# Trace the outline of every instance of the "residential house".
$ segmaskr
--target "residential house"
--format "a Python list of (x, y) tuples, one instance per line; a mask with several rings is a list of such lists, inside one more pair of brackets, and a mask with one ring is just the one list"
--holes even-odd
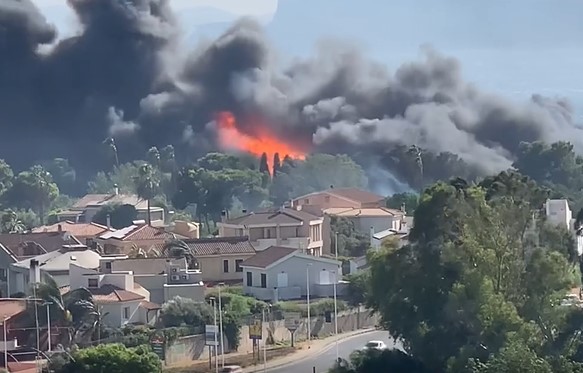
[(278, 210), (272, 210), (248, 213), (241, 216), (229, 219), (224, 214), (222, 223), (218, 223), (220, 237), (247, 236), (256, 251), (261, 251), (273, 246), (280, 246), (303, 250), (312, 255), (318, 256), (322, 255), (323, 241), (323, 217), (317, 216), (307, 212), (298, 207), (297, 209), (291, 208), (282, 208)]
[[(119, 194), (116, 187), (116, 191), (112, 194), (87, 194), (74, 204), (69, 210), (61, 212), (57, 214), (59, 221), (71, 221), (77, 223), (88, 223), (93, 221), (93, 218), (102, 207), (112, 204), (131, 205), (135, 207), (137, 211), (137, 220), (147, 220), (148, 214), (148, 206), (147, 201), (135, 195)], [(164, 225), (165, 219), (165, 213), (163, 208), (154, 206), (150, 206), (151, 221), (153, 226), (159, 226)]]
[(4, 335), (0, 332), (0, 351), (10, 351), (14, 350), (26, 342), (24, 339), (24, 334), (20, 332), (21, 325), (18, 323), (19, 317), (26, 313), (27, 305), (27, 299), (5, 298), (0, 298), (0, 321), (6, 322), (6, 340), (4, 340)]
[(402, 247), (408, 243), (410, 228), (413, 220), (412, 217), (404, 217), (403, 219), (398, 221), (399, 225), (397, 229), (393, 228), (386, 229), (379, 232), (375, 232), (374, 227), (371, 226), (370, 233), (371, 247), (377, 250), (381, 248), (383, 241), (390, 239), (396, 239), (397, 245), (398, 247)]
[(327, 215), (346, 219), (352, 222), (357, 230), (367, 235), (372, 229), (375, 233), (389, 229), (400, 231), (405, 214), (400, 210), (391, 209), (382, 207), (377, 207), (375, 208), (333, 208), (325, 209), (324, 212)]
[(548, 199), (545, 203), (546, 218), (548, 223), (565, 228), (573, 234), (575, 238), (576, 249), (580, 257), (583, 254), (583, 231), (582, 227), (575, 227), (576, 222), (573, 216), (567, 200), (563, 199)]
[(64, 231), (62, 232), (24, 233), (0, 234), (0, 283), (2, 294), (14, 294), (15, 292), (10, 284), (15, 280), (8, 277), (9, 268), (11, 264), (39, 255), (58, 250), (67, 245), (78, 245), (82, 243), (79, 240), (68, 232)]
[(155, 303), (162, 304), (178, 296), (204, 301), (204, 285), (202, 272), (198, 270), (187, 269), (186, 259), (159, 258), (106, 258), (102, 259), (100, 270), (103, 273), (131, 272), (135, 283), (146, 289), (150, 294), (150, 301)]
[(196, 239), (200, 238), (200, 224), (196, 222), (191, 222), (176, 220), (167, 228), (168, 232), (191, 239)]
[(324, 210), (332, 208), (372, 208), (385, 206), (385, 197), (357, 188), (332, 188), (327, 190), (308, 194), (293, 199), (291, 203), (292, 207), (296, 207), (300, 206), (304, 207), (309, 206)]
[(87, 223), (76, 223), (69, 221), (62, 222), (59, 222), (52, 225), (38, 227), (33, 229), (32, 232), (35, 233), (60, 232), (58, 233), (68, 232), (80, 241), (85, 243), (87, 239), (93, 239), (108, 231), (112, 231), (113, 229), (107, 227), (93, 222)]
[(93, 269), (99, 268), (101, 256), (94, 251), (88, 249), (83, 245), (70, 245), (61, 247), (61, 249), (40, 255), (11, 264), (9, 270), (10, 286), (11, 292), (18, 293), (16, 292), (28, 293), (31, 284), (42, 281), (42, 274), (45, 273), (51, 275), (59, 287), (69, 285), (70, 278), (69, 273), (70, 264), (73, 263), (82, 268)]
[(128, 324), (155, 324), (161, 306), (150, 301), (150, 292), (135, 282), (132, 271), (103, 273), (98, 270), (85, 268), (71, 262), (70, 269), (70, 291), (80, 288), (87, 288), (91, 293), (95, 303), (103, 316), (103, 321), (106, 325), (118, 328)]
[(280, 300), (299, 299), (307, 296), (308, 288), (311, 297), (328, 297), (333, 295), (333, 284), (336, 283), (338, 295), (344, 291), (344, 283), (338, 281), (342, 278), (341, 262), (327, 258), (308, 255), (299, 250), (287, 247), (272, 246), (258, 253), (241, 264), (244, 272), (243, 290), (245, 294), (253, 296), (257, 299), (276, 302)]
[(197, 261), (202, 272), (202, 278), (205, 283), (241, 283), (243, 279), (243, 270), (240, 263), (256, 254), (256, 252), (248, 236), (219, 237), (183, 240), (194, 254)]
[(142, 224), (136, 224), (114, 231), (108, 231), (96, 238), (95, 242), (102, 246), (106, 254), (128, 254), (135, 247), (143, 250), (145, 254), (154, 249), (158, 255), (165, 243), (169, 241), (177, 238), (181, 239), (186, 238), (176, 234), (167, 232), (162, 228), (153, 227), (144, 223)]

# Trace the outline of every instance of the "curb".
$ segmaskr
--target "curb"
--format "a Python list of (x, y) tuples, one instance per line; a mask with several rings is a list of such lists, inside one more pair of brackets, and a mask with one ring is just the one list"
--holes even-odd
[[(340, 342), (347, 339), (360, 335), (378, 330), (375, 328), (368, 328), (352, 332), (343, 334), (339, 334), (339, 338), (328, 341), (324, 345), (317, 349), (310, 350), (310, 353), (298, 359), (286, 362), (278, 363), (277, 362), (278, 359), (272, 360), (275, 364), (271, 365), (267, 364), (266, 371), (269, 371), (291, 365), (299, 361), (306, 360), (326, 350), (333, 345), (338, 341)], [(253, 373), (258, 372), (263, 370), (263, 368), (256, 368), (253, 370), (244, 370), (245, 373)], [(281, 359), (285, 359), (290, 356), (293, 356), (294, 353), (290, 354), (290, 355), (282, 357)]]

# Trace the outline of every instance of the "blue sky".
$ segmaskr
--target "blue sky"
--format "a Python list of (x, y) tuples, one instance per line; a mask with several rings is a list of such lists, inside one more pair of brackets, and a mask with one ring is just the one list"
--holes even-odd
[[(418, 57), (420, 45), (428, 44), (447, 54), (458, 58), (462, 63), (464, 76), (486, 89), (523, 100), (533, 93), (568, 97), (579, 111), (583, 113), (583, 75), (579, 72), (583, 63), (583, 23), (579, 20), (583, 11), (583, 1), (575, 0), (357, 0), (170, 0), (179, 17), (187, 39), (194, 44), (199, 37), (212, 37), (227, 28), (231, 22), (241, 16), (251, 16), (260, 19), (265, 26), (268, 34), (284, 57), (307, 56), (312, 52), (315, 44), (322, 38), (340, 38), (358, 44), (371, 56), (393, 68)], [(74, 17), (63, 0), (33, 0), (51, 22), (57, 24), (62, 37), (74, 33), (76, 28)]]

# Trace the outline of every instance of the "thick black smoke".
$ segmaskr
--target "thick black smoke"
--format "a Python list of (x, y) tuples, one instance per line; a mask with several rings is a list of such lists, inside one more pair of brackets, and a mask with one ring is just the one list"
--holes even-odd
[(570, 107), (563, 102), (536, 96), (522, 106), (480, 91), (462, 79), (458, 62), (428, 49), (424, 60), (403, 65), (393, 74), (380, 64), (369, 61), (358, 51), (340, 44), (323, 43), (311, 59), (297, 61), (286, 69), (277, 66), (277, 57), (258, 25), (248, 20), (241, 20), (217, 40), (201, 45), (189, 53), (184, 53), (178, 42), (179, 30), (166, 0), (69, 0), (83, 28), (78, 36), (60, 41), (46, 53), (41, 47), (55, 41), (55, 31), (29, 0), (1, 0), (0, 8), (0, 157), (24, 163), (63, 155), (88, 168), (99, 167), (96, 151), (106, 137), (113, 136), (117, 141), (121, 160), (141, 155), (149, 146), (173, 144), (184, 154), (192, 155), (214, 149), (213, 114), (221, 110), (233, 111), (244, 125), (259, 116), (283, 137), (322, 151), (377, 154), (399, 144), (414, 145), (435, 152), (448, 151), (454, 153), (486, 173), (508, 167), (521, 141), (569, 139), (582, 150), (582, 131), (572, 124)]

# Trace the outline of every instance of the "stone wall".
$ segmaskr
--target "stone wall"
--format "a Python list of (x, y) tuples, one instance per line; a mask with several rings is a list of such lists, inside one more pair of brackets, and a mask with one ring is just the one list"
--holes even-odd
[[(194, 335), (177, 339), (172, 345), (167, 347), (166, 352), (166, 364), (171, 365), (185, 363), (196, 360), (208, 360), (209, 356), (209, 348), (205, 344), (205, 335)], [(339, 313), (338, 318), (338, 332), (341, 333), (375, 327), (378, 322), (378, 316), (369, 314), (371, 312), (362, 308), (357, 310), (351, 310)], [(291, 343), (291, 333), (286, 329), (284, 320), (269, 321), (264, 327), (263, 335), (269, 335), (274, 343), (281, 342)], [(324, 338), (334, 334), (334, 317), (331, 323), (326, 323), (324, 317), (311, 317), (311, 333), (314, 338)], [(237, 352), (253, 353), (253, 341), (249, 339), (249, 327), (245, 325), (241, 330), (240, 344)], [(294, 332), (294, 341), (303, 341), (307, 339), (307, 319), (302, 319), (299, 324), (299, 328)], [(230, 352), (228, 344), (225, 337), (225, 353)]]

